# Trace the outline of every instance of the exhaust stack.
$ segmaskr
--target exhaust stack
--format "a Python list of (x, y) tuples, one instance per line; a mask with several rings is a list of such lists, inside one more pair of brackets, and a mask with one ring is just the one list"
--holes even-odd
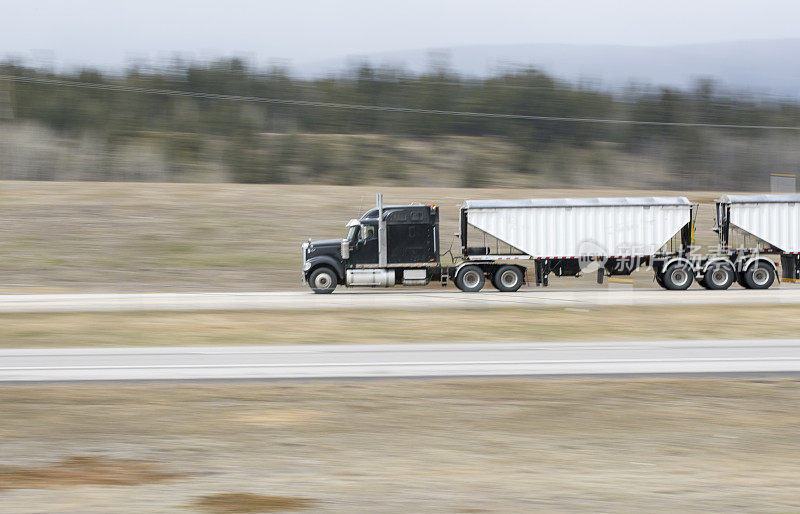
[(386, 226), (383, 214), (383, 197), (381, 193), (377, 193), (376, 198), (378, 213), (378, 262), (380, 268), (387, 268), (387, 249)]

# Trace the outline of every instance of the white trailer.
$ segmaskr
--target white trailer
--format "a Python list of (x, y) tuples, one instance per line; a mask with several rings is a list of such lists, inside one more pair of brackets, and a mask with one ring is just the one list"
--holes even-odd
[[(688, 256), (693, 238), (693, 222), (695, 207), (686, 197), (629, 197), (625, 198), (587, 198), (465, 201), (461, 210), (461, 237), (464, 262), (455, 269), (454, 278), (461, 290), (475, 290), (479, 285), (474, 278), (479, 269), (492, 276), (491, 265), (511, 260), (533, 260), (537, 285), (547, 285), (550, 273), (560, 276), (577, 276), (592, 266), (597, 269), (599, 282), (606, 275), (627, 275), (644, 264), (654, 265), (657, 281), (668, 289), (687, 289), (695, 273)], [(470, 246), (468, 238), (469, 226), (479, 230), (478, 237), (489, 235), (495, 245)], [(472, 281), (463, 279), (471, 271)]]
[(692, 204), (684, 197), (644, 197), (640, 198), (599, 198), (468, 201), (464, 204), (468, 224), (484, 232), (534, 258), (578, 258), (595, 256), (624, 257), (648, 256), (655, 253), (686, 225), (691, 222)]
[(795, 281), (800, 279), (800, 267), (797, 262), (800, 251), (800, 194), (759, 194), (757, 195), (723, 195), (716, 203), (716, 230), (719, 236), (719, 256), (715, 259), (734, 271), (736, 280), (746, 288), (765, 289), (771, 286), (775, 280), (778, 270), (775, 262), (768, 257), (775, 254), (780, 257), (783, 270), (782, 281)]

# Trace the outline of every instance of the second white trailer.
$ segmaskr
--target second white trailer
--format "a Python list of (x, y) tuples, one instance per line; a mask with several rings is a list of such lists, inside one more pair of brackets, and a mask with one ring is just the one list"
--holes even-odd
[(773, 255), (779, 255), (783, 269), (782, 279), (786, 281), (795, 281), (800, 279), (800, 267), (798, 260), (800, 253), (800, 194), (758, 194), (756, 195), (723, 195), (716, 203), (716, 230), (719, 236), (720, 255), (717, 259), (727, 261), (727, 266), (733, 269), (738, 282), (746, 288), (761, 289), (770, 287), (777, 277), (778, 269), (775, 262), (767, 257)]
[[(693, 236), (693, 221), (695, 207), (686, 197), (627, 197), (623, 198), (586, 198), (466, 201), (461, 210), (461, 234), (464, 263), (454, 274), (458, 285), (460, 276), (469, 265), (485, 269), (488, 263), (518, 259), (534, 261), (535, 283), (547, 286), (550, 273), (558, 276), (577, 276), (590, 267), (597, 269), (599, 282), (606, 275), (627, 275), (642, 265), (653, 265), (658, 283), (669, 289), (686, 289), (692, 283), (694, 272), (689, 257)], [(491, 244), (473, 245), (482, 235), (490, 236)], [(470, 226), (479, 231), (476, 235), (469, 240)]]

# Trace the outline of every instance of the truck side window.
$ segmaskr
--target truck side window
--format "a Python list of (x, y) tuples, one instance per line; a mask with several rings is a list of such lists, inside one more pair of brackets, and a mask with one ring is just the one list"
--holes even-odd
[(367, 240), (375, 238), (375, 227), (371, 225), (364, 225), (364, 228), (362, 234), (362, 238), (363, 240)]

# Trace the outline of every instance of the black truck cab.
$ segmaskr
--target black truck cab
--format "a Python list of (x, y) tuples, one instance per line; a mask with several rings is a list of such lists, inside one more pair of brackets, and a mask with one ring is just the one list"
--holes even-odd
[(309, 284), (314, 291), (323, 293), (332, 292), (337, 285), (377, 287), (390, 287), (396, 284), (413, 285), (423, 285), (428, 283), (439, 268), (439, 219), (437, 206), (432, 204), (424, 205), (419, 204), (388, 206), (383, 207), (379, 196), (378, 207), (368, 211), (358, 220), (351, 220), (347, 225), (348, 230), (344, 239), (309, 241), (303, 244), (303, 280)]
[[(386, 243), (387, 249), (387, 263), (400, 265), (438, 262), (438, 209), (433, 205), (407, 205), (405, 206), (388, 206), (383, 211), (383, 219), (386, 225), (387, 237)], [(379, 230), (378, 209), (372, 209), (359, 219), (365, 233), (363, 250), (373, 264), (378, 262), (378, 234)], [(363, 259), (359, 258), (354, 263)]]

